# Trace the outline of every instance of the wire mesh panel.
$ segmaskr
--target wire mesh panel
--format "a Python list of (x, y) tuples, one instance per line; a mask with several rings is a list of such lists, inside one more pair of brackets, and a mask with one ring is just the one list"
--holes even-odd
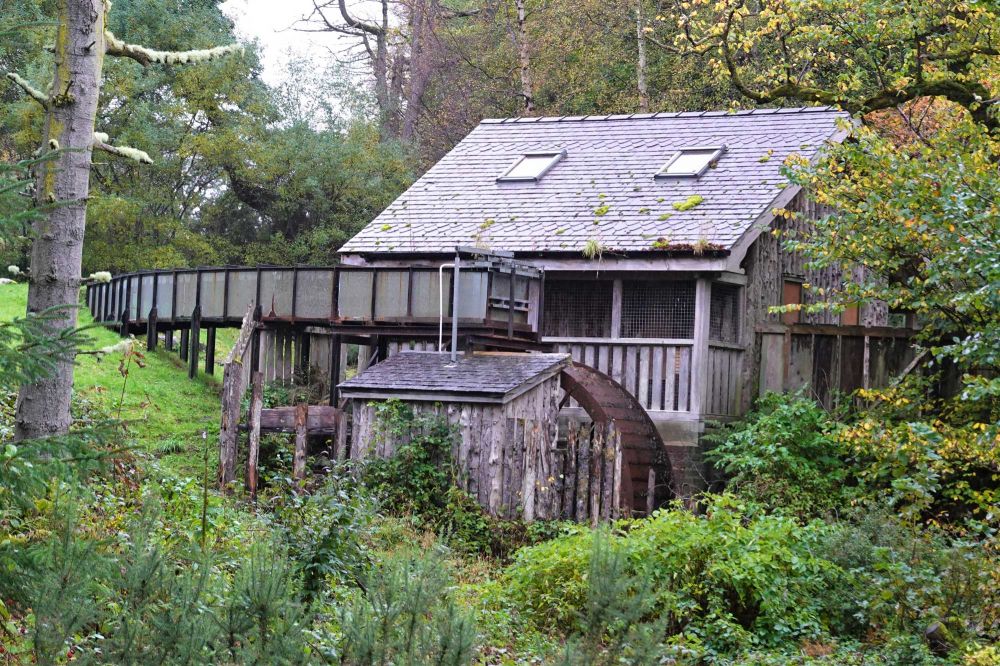
[(576, 280), (550, 280), (545, 283), (544, 306), (543, 335), (553, 337), (589, 337), (606, 338), (611, 336), (612, 282), (608, 281)]
[(739, 304), (740, 286), (721, 283), (712, 283), (711, 298), (709, 336), (711, 340), (733, 343), (738, 343), (740, 336), (740, 309)]
[(622, 306), (622, 338), (668, 338), (693, 339), (695, 307), (695, 282), (692, 280), (678, 281), (631, 281), (623, 283)]

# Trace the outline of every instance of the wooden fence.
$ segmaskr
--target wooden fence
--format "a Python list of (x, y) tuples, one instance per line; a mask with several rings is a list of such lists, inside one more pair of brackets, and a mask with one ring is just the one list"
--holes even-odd
[(806, 388), (817, 401), (828, 407), (834, 404), (838, 395), (849, 393), (860, 388), (877, 388), (887, 386), (892, 378), (899, 375), (914, 358), (911, 330), (882, 327), (837, 326), (796, 324), (791, 326), (770, 325), (759, 328), (759, 391), (761, 395), (769, 391), (786, 392)]

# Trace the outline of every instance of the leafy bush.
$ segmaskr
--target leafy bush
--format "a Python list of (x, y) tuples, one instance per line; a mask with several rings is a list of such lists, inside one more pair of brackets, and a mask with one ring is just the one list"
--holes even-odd
[(274, 510), (278, 530), (287, 546), (291, 560), (300, 572), (306, 597), (314, 598), (330, 585), (354, 584), (371, 563), (365, 540), (370, 531), (375, 511), (367, 495), (358, 491), (347, 479), (334, 473), (325, 483), (310, 494), (288, 494)]
[[(516, 554), (514, 561), (505, 571), (510, 597), (520, 611), (532, 619), (537, 626), (549, 629), (575, 626), (586, 599), (588, 587), (587, 574), (595, 539), (595, 533), (582, 527), (571, 534), (519, 550)], [(608, 540), (616, 547), (620, 537), (608, 536)]]
[(929, 398), (924, 382), (909, 382), (894, 388), (861, 392), (869, 406), (837, 434), (854, 461), (854, 473), (868, 498), (887, 503), (911, 519), (961, 528), (970, 523), (986, 522), (997, 528), (1000, 515), (996, 510), (1000, 500), (1000, 404), (970, 403), (960, 399), (939, 400)]
[(814, 401), (801, 396), (791, 396), (771, 393), (764, 397), (753, 412), (743, 421), (711, 437), (718, 444), (704, 456), (730, 477), (728, 490), (770, 511), (784, 512), (804, 517), (810, 517), (834, 511), (846, 504), (850, 489), (844, 484), (850, 478), (845, 448), (837, 436), (838, 426), (833, 417)]
[[(652, 518), (632, 524), (628, 532), (607, 538), (609, 549), (623, 553), (628, 563), (626, 575), (637, 577), (636, 589), (654, 590), (651, 613), (662, 621), (669, 634), (685, 634), (715, 650), (726, 651), (749, 642), (781, 643), (798, 637), (818, 635), (822, 630), (820, 596), (832, 565), (812, 554), (826, 528), (820, 523), (801, 526), (790, 518), (768, 515), (749, 517), (733, 497), (722, 496), (712, 499), (704, 516), (679, 508), (657, 512)], [(530, 613), (535, 623), (552, 628), (571, 625), (583, 615), (594, 582), (588, 578), (595, 538), (593, 531), (583, 531), (522, 550), (507, 571), (512, 598)]]
[(955, 644), (981, 639), (997, 640), (1000, 626), (997, 621), (994, 593), (998, 562), (990, 558), (982, 543), (951, 537), (940, 529), (916, 525), (893, 514), (890, 508), (869, 506), (830, 526), (816, 546), (816, 553), (836, 566), (823, 597), (824, 615), (835, 634), (864, 638), (874, 634), (920, 636), (936, 621)]

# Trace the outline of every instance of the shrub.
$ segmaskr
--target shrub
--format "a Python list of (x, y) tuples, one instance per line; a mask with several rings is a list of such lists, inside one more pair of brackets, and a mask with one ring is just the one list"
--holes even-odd
[(359, 491), (347, 479), (334, 472), (326, 482), (309, 494), (287, 494), (274, 510), (278, 531), (288, 549), (291, 560), (300, 572), (306, 597), (311, 600), (332, 585), (354, 584), (371, 563), (366, 541), (371, 531), (374, 509), (367, 495)]
[(770, 511), (786, 512), (807, 518), (834, 511), (845, 504), (849, 489), (843, 484), (850, 479), (845, 448), (837, 437), (838, 426), (833, 417), (814, 401), (800, 396), (768, 394), (745, 420), (711, 437), (718, 444), (706, 453), (706, 458), (730, 477), (728, 490)]
[[(733, 496), (711, 498), (705, 515), (696, 515), (680, 507), (655, 513), (653, 517), (630, 525), (626, 533), (605, 537), (609, 550), (626, 558), (627, 566), (616, 578), (633, 580), (629, 589), (654, 591), (648, 616), (660, 620), (668, 634), (685, 636), (713, 651), (726, 652), (751, 642), (777, 644), (822, 633), (821, 596), (834, 565), (812, 554), (826, 528), (820, 522), (802, 526), (790, 518), (766, 515), (749, 517)], [(506, 571), (512, 598), (538, 626), (553, 628), (571, 626), (579, 628), (596, 589), (590, 571), (595, 550), (595, 533), (581, 528), (577, 533), (521, 550)]]
[(522, 521), (501, 519), (487, 514), (471, 494), (459, 487), (457, 473), (452, 462), (452, 449), (457, 433), (444, 417), (436, 415), (418, 415), (408, 406), (396, 399), (377, 404), (376, 439), (388, 438), (401, 443), (390, 458), (372, 458), (365, 463), (362, 472), (362, 480), (380, 500), (386, 509), (396, 515), (412, 515), (424, 526), (446, 539), (449, 544), (465, 552), (483, 554), (505, 559), (520, 546), (546, 538), (547, 530), (558, 531), (558, 524), (549, 528), (530, 527)]
[[(587, 572), (594, 545), (595, 534), (581, 527), (571, 534), (522, 549), (515, 556), (514, 562), (505, 570), (510, 597), (517, 607), (539, 627), (550, 629), (574, 626), (584, 605), (588, 589)], [(619, 537), (609, 537), (615, 543)]]

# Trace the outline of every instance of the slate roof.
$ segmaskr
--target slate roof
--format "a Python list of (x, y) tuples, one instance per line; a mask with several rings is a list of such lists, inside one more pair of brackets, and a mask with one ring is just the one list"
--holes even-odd
[(384, 361), (368, 368), (363, 373), (338, 385), (343, 395), (349, 397), (384, 394), (422, 394), (423, 399), (437, 399), (446, 394), (462, 395), (492, 402), (506, 402), (515, 397), (541, 379), (553, 375), (570, 362), (567, 354), (481, 353), (470, 355), (461, 354), (453, 365), (449, 353), (406, 351), (395, 354)]
[[(374, 220), (341, 248), (341, 253), (452, 253), (457, 245), (473, 245), (528, 254), (568, 252), (578, 254), (591, 238), (608, 250), (647, 252), (660, 237), (677, 246), (707, 242), (728, 250), (777, 197), (785, 181), (779, 169), (792, 152), (810, 158), (841, 130), (837, 121), (849, 115), (823, 106), (797, 109), (770, 109), (739, 112), (662, 113), (615, 116), (485, 120)], [(716, 166), (699, 178), (653, 178), (676, 149), (721, 144), (728, 147)], [(496, 179), (524, 152), (566, 149), (567, 155), (538, 182), (497, 183)], [(703, 196), (703, 203), (687, 211), (676, 211), (672, 204), (693, 195)], [(594, 213), (606, 205), (603, 216)]]

